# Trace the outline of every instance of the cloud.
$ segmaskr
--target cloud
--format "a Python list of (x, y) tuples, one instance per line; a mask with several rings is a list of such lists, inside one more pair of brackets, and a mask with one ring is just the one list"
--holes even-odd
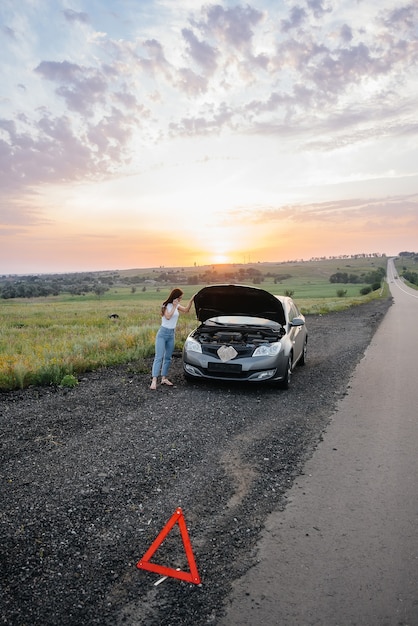
[[(326, 105), (338, 106), (338, 99), (346, 94), (351, 85), (357, 85), (366, 79), (375, 79), (379, 74), (388, 75), (396, 66), (413, 60), (414, 50), (412, 43), (393, 40), (386, 42), (386, 51), (380, 40), (370, 42), (359, 39), (361, 33), (345, 22), (341, 24), (338, 39), (321, 39), (321, 29), (302, 31), (297, 39), (288, 36), (280, 40), (275, 50), (256, 52), (254, 44), (255, 38), (267, 15), (249, 6), (228, 8), (218, 5), (207, 5), (202, 8), (200, 19), (189, 18), (190, 27), (180, 29), (184, 45), (184, 58), (189, 58), (190, 65), (176, 66), (174, 55), (170, 61), (162, 42), (156, 39), (148, 39), (135, 49), (131, 42), (111, 42), (107, 38), (106, 46), (110, 52), (112, 46), (118, 58), (108, 66), (84, 67), (67, 61), (57, 62), (43, 60), (35, 70), (45, 78), (60, 83), (56, 90), (58, 96), (65, 99), (68, 109), (84, 115), (93, 115), (110, 98), (110, 84), (118, 81), (127, 70), (133, 59), (138, 68), (153, 78), (156, 88), (146, 96), (156, 103), (155, 94), (161, 101), (176, 101), (181, 94), (193, 99), (206, 94), (211, 104), (190, 115), (189, 123), (185, 124), (188, 106), (177, 105), (183, 116), (176, 121), (171, 119), (167, 128), (169, 135), (173, 135), (175, 128), (182, 134), (186, 126), (206, 134), (210, 131), (219, 132), (226, 123), (231, 128), (249, 130), (252, 124), (255, 132), (263, 132), (270, 127), (279, 130), (292, 123), (297, 134), (304, 111), (309, 110), (309, 121), (316, 114), (322, 117)], [(294, 6), (289, 11), (289, 18), (282, 20), (285, 31), (305, 24), (307, 14), (304, 8)], [(134, 110), (138, 101), (132, 82), (111, 97)], [(260, 85), (260, 72), (264, 72), (264, 99), (251, 99), (252, 91), (245, 88)], [(318, 16), (330, 11), (323, 1), (312, 1), (307, 4), (308, 9)], [(219, 91), (237, 95), (228, 107), (216, 97)], [(410, 6), (396, 12), (396, 19), (408, 22), (412, 10)], [(268, 78), (273, 89), (267, 93)], [(222, 126), (216, 127), (213, 120), (218, 120)], [(159, 126), (159, 134), (164, 133), (164, 127)], [(273, 88), (280, 82), (282, 89)], [(263, 119), (268, 112), (271, 120)], [(106, 74), (113, 71), (112, 79)]]
[(246, 48), (252, 40), (254, 34), (253, 29), (263, 18), (263, 14), (249, 5), (224, 9), (221, 5), (209, 5), (204, 8), (205, 15), (204, 20), (196, 23), (201, 30), (221, 41), (238, 50), (242, 50)]
[(318, 19), (322, 18), (325, 13), (331, 13), (333, 9), (330, 5), (329, 7), (323, 6), (327, 3), (323, 0), (307, 0), (307, 5), (314, 15)]
[[(109, 172), (118, 165), (129, 160), (125, 155), (124, 147), (127, 145), (132, 135), (132, 125), (131, 118), (123, 114), (120, 110), (113, 108), (112, 112), (108, 115), (104, 116), (98, 124), (90, 126), (88, 133), (88, 137), (91, 143), (99, 148), (100, 159), (96, 162), (104, 166)], [(107, 161), (109, 165), (109, 169), (104, 165)]]
[(4, 34), (7, 37), (11, 40), (16, 40), (16, 38), (15, 31), (11, 28), (5, 25), (1, 27), (1, 30)]
[(83, 12), (77, 12), (71, 9), (66, 9), (61, 12), (63, 13), (66, 20), (70, 22), (79, 22), (84, 24), (88, 24), (90, 21), (90, 19), (87, 13)]
[[(165, 138), (218, 135), (224, 132), (304, 138), (303, 145), (313, 149), (329, 150), (336, 146), (389, 132), (403, 132), (391, 120), (401, 113), (404, 132), (412, 135), (416, 130), (411, 103), (415, 102), (415, 91), (401, 91), (408, 74), (413, 85), (412, 72), (418, 61), (418, 53), (413, 29), (418, 9), (412, 3), (376, 14), (369, 29), (346, 11), (339, 21), (337, 9), (327, 23), (331, 5), (321, 0), (309, 0), (304, 4), (263, 12), (250, 4), (227, 7), (217, 4), (203, 5), (199, 13), (180, 14), (176, 27), (169, 31), (159, 30), (156, 36), (119, 39), (95, 30), (87, 13), (64, 9), (65, 20), (85, 24), (88, 34), (83, 51), (58, 60), (59, 54), (36, 65), (32, 78), (44, 84), (38, 85), (18, 77), (26, 119), (18, 109), (0, 124), (0, 175), (5, 184), (25, 185), (54, 180), (79, 180), (79, 176), (105, 176), (128, 164), (131, 152), (143, 142)], [(43, 104), (35, 110), (30, 107), (35, 92)], [(47, 82), (53, 87), (50, 95)], [(38, 162), (32, 165), (34, 154)], [(314, 27), (309, 21), (318, 20)]]
[(204, 94), (207, 90), (207, 81), (204, 77), (197, 74), (188, 68), (181, 68), (178, 72), (178, 77), (177, 84), (180, 90), (188, 94), (193, 95)]
[(352, 30), (350, 26), (344, 23), (341, 27), (340, 32), (341, 38), (343, 42), (347, 43), (351, 42), (353, 38), (353, 34)]
[(294, 6), (291, 10), (289, 19), (283, 19), (281, 22), (281, 29), (283, 32), (287, 32), (302, 25), (305, 20), (307, 16), (306, 10), (298, 6)]
[(233, 124), (234, 112), (225, 102), (209, 115), (193, 116), (185, 117), (169, 125), (169, 131), (173, 137), (179, 136), (185, 136), (189, 137), (203, 135), (210, 135), (217, 134), (225, 127), (231, 128)]
[(182, 31), (183, 37), (187, 43), (190, 56), (202, 69), (209, 73), (213, 73), (217, 66), (216, 60), (218, 53), (216, 49), (207, 43), (198, 39), (191, 29), (185, 27)]
[(389, 222), (406, 224), (418, 226), (418, 194), (380, 198), (355, 198), (316, 203), (283, 205), (279, 207), (243, 209), (236, 211), (233, 215), (234, 219), (247, 220), (251, 222), (265, 224), (272, 222), (282, 222), (287, 221), (301, 223), (305, 225), (327, 223), (337, 225), (357, 221), (364, 223), (365, 220), (382, 223), (387, 228)]
[(2, 234), (8, 235), (16, 233), (16, 226), (19, 232), (24, 232), (29, 225), (50, 223), (41, 215), (40, 211), (34, 209), (29, 206), (30, 201), (22, 198), (21, 203), (10, 203), (0, 206), (0, 226)]
[(106, 78), (102, 72), (94, 68), (81, 67), (75, 64), (66, 62), (49, 62), (43, 61), (35, 68), (35, 72), (39, 73), (45, 78), (54, 82), (62, 83), (56, 90), (56, 94), (64, 98), (69, 109), (87, 115), (92, 114), (95, 105), (101, 103), (108, 90), (108, 84)]
[(120, 102), (127, 109), (132, 110), (141, 109), (142, 115), (146, 114), (145, 113), (145, 109), (139, 105), (135, 94), (129, 92), (126, 87), (122, 90), (114, 93), (114, 97), (116, 101)]
[(418, 11), (418, 6), (415, 4), (410, 4), (405, 6), (397, 8), (389, 12), (389, 14), (383, 20), (385, 25), (390, 28), (394, 29), (398, 29), (401, 27), (405, 27), (405, 29), (412, 31), (416, 26), (417, 17)]
[(87, 124), (81, 132), (74, 121), (68, 116), (54, 117), (48, 114), (42, 114), (36, 122), (26, 122), (19, 131), (14, 121), (0, 121), (0, 128), (7, 137), (7, 141), (0, 140), (0, 186), (3, 195), (15, 189), (47, 183), (94, 179), (99, 175), (102, 177), (114, 171), (118, 164), (127, 163), (125, 148), (131, 138), (132, 120), (114, 107), (109, 114), (105, 116), (96, 124)]
[(48, 80), (62, 82), (75, 82), (82, 73), (82, 69), (79, 65), (65, 61), (59, 62), (43, 61), (33, 70)]
[(171, 66), (167, 60), (164, 53), (164, 49), (160, 42), (154, 39), (144, 41), (143, 46), (148, 54), (148, 58), (139, 57), (138, 62), (139, 66), (146, 71), (155, 76), (161, 74), (167, 78), (171, 78)]

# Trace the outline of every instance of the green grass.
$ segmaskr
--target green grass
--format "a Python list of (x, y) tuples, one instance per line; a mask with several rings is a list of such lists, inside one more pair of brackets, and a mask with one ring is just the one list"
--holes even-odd
[[(132, 288), (121, 285), (112, 288), (99, 298), (95, 295), (77, 296), (64, 295), (42, 299), (22, 299), (0, 300), (0, 391), (22, 388), (32, 385), (65, 384), (69, 376), (76, 377), (84, 372), (102, 367), (132, 362), (142, 371), (148, 371), (143, 359), (154, 354), (154, 339), (160, 324), (160, 306), (174, 285), (159, 288), (147, 286), (145, 292), (140, 288), (132, 294)], [(268, 277), (258, 286), (274, 294), (283, 294), (287, 291), (293, 292), (293, 297), (305, 314), (327, 312), (344, 309), (380, 297), (388, 297), (387, 287), (366, 296), (360, 296), (361, 285), (329, 284), (329, 276), (337, 271), (368, 272), (379, 263), (386, 266), (386, 259), (363, 260), (327, 261), (287, 264), (258, 264), (253, 266), (264, 273), (290, 274), (291, 278), (275, 285), (273, 277)], [(180, 350), (186, 337), (196, 323), (193, 307), (191, 313), (180, 317), (176, 333), (176, 348)], [(184, 302), (203, 286), (179, 285), (184, 291)], [(345, 297), (337, 297), (337, 289), (348, 290)], [(120, 317), (114, 321), (108, 317), (115, 312)], [(197, 273), (193, 267), (189, 273)]]

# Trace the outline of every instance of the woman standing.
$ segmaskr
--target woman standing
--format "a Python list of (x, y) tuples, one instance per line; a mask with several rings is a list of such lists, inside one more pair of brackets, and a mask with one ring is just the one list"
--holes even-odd
[(161, 383), (170, 386), (174, 385), (167, 377), (168, 372), (175, 344), (175, 330), (180, 312), (189, 313), (194, 297), (193, 295), (186, 307), (179, 304), (184, 292), (178, 288), (174, 288), (171, 292), (168, 298), (162, 305), (161, 312), (162, 318), (161, 325), (157, 333), (155, 343), (155, 356), (152, 368), (152, 381), (149, 389), (155, 390), (157, 386), (157, 378), (161, 369)]

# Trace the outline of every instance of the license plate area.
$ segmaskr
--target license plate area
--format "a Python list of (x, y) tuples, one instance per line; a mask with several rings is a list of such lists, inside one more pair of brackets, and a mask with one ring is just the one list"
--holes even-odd
[(220, 362), (208, 362), (208, 372), (231, 374), (237, 374), (241, 373), (242, 369), (241, 364), (228, 363)]

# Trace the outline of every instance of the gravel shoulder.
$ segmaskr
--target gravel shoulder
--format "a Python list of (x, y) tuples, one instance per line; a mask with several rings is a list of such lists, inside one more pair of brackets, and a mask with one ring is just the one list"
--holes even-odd
[[(188, 383), (183, 379), (180, 354), (175, 355), (170, 375), (176, 387), (160, 386), (155, 392), (149, 391), (151, 360), (85, 374), (76, 389), (38, 388), (0, 394), (1, 463), (0, 468), (1, 624), (14, 625), (172, 625), (196, 626), (217, 623), (223, 613), (223, 603), (235, 579), (243, 575), (255, 562), (256, 545), (269, 512), (286, 507), (286, 493), (317, 445), (339, 399), (346, 393), (351, 373), (363, 355), (377, 327), (391, 303), (391, 298), (323, 316), (308, 316), (309, 348), (306, 367), (297, 367), (289, 391), (267, 386)], [(169, 578), (155, 587), (159, 575), (136, 569), (136, 564), (179, 505), (183, 509), (202, 585), (194, 585)], [(152, 560), (171, 567), (188, 568), (177, 525)]]

